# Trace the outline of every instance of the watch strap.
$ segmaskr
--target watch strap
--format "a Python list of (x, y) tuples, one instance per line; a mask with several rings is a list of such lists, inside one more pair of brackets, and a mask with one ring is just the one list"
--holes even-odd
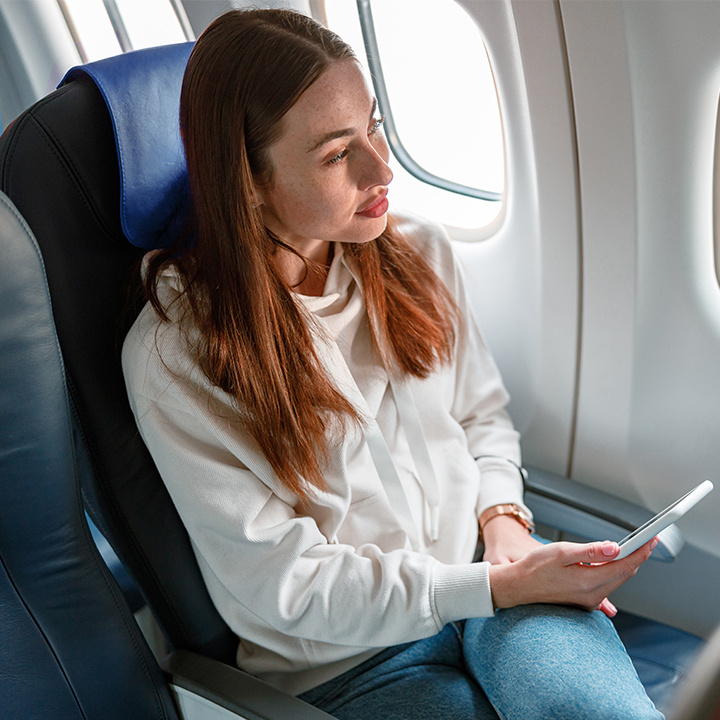
[(502, 516), (511, 517), (524, 527), (531, 534), (534, 530), (534, 525), (531, 519), (523, 511), (517, 504), (499, 504), (486, 509), (480, 516), (479, 520), (480, 536), (482, 537), (483, 531), (488, 522), (497, 517)]

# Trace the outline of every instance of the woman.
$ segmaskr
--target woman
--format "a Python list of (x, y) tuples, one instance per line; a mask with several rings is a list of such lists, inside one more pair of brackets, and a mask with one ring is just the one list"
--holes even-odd
[[(450, 244), (439, 229), (411, 218), (389, 218), (387, 192), (392, 176), (377, 106), (348, 45), (306, 17), (286, 11), (233, 11), (215, 21), (196, 43), (185, 74), (181, 102), (181, 124), (191, 182), (191, 244), (181, 237), (174, 248), (149, 255), (143, 272), (149, 302), (127, 337), (122, 358), (136, 420), (191, 537), (204, 580), (219, 611), (239, 637), (239, 666), (341, 718), (624, 718), (658, 718), (606, 616), (616, 611), (605, 597), (632, 575), (649, 555), (652, 543), (615, 564), (616, 543), (543, 545), (532, 537), (530, 512), (523, 505), (518, 438), (504, 409), (507, 397), (493, 362), (476, 329)], [(473, 562), (481, 530), (485, 562)]]

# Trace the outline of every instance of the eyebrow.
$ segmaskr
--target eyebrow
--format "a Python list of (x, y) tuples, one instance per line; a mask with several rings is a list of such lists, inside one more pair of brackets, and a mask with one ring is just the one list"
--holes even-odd
[[(354, 135), (357, 131), (353, 128), (346, 128), (329, 132), (323, 135), (309, 148), (308, 153), (311, 153), (317, 150), (327, 143), (335, 139)], [(375, 112), (378, 104), (376, 98), (374, 98), (373, 103), (369, 117), (371, 120)]]

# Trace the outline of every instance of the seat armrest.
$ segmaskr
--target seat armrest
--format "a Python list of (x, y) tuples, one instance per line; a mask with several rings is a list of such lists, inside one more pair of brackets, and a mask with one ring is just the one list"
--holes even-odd
[[(189, 720), (193, 717), (215, 718), (234, 717), (249, 720), (332, 720), (330, 715), (298, 699), (283, 692), (237, 668), (187, 650), (178, 650), (171, 653), (160, 663), (182, 713), (189, 709), (193, 711), (182, 715)], [(195, 707), (207, 709), (203, 714), (195, 714)]]
[[(646, 509), (605, 492), (578, 483), (551, 472), (531, 466), (526, 468), (528, 473), (525, 484), (525, 502), (534, 515), (537, 523), (555, 528), (563, 532), (588, 540), (606, 539), (616, 541), (621, 539), (631, 531), (648, 521), (654, 514)], [(651, 557), (659, 560), (672, 561), (685, 545), (685, 538), (675, 525), (671, 525), (658, 535), (659, 542)]]

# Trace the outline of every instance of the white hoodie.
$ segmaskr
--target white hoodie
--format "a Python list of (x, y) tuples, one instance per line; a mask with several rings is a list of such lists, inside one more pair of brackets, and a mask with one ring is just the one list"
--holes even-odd
[[(370, 345), (362, 293), (338, 245), (322, 297), (295, 296), (308, 309), (319, 355), (338, 386), (370, 422), (366, 431), (351, 429), (330, 448), (326, 492), (318, 493), (303, 511), (296, 496), (281, 485), (255, 443), (229, 419), (236, 415), (233, 399), (210, 383), (194, 361), (193, 348), (176, 323), (163, 324), (148, 304), (125, 339), (123, 364), (129, 397), (140, 431), (186, 527), (211, 596), (223, 618), (239, 637), (238, 666), (290, 693), (299, 694), (355, 666), (384, 647), (436, 634), (447, 622), (494, 613), (486, 563), (472, 563), (478, 539), (477, 517), (485, 508), (502, 503), (523, 504), (518, 437), (506, 413), (507, 396), (494, 363), (477, 330), (450, 244), (441, 228), (403, 217), (398, 228), (411, 238), (448, 287), (467, 320), (467, 331), (459, 333), (455, 361), (427, 379), (391, 383)], [(169, 271), (161, 278), (160, 295), (166, 305), (180, 292), (177, 276)]]

